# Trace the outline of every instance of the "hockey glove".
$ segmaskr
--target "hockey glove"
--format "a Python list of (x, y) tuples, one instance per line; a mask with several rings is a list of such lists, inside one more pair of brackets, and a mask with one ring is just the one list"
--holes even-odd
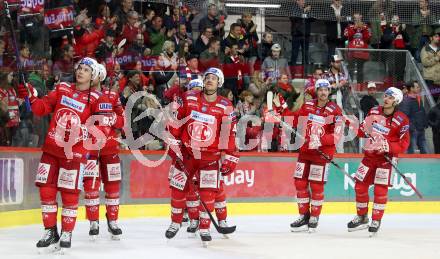
[(182, 154), (182, 144), (180, 140), (177, 140), (173, 138), (168, 138), (169, 149), (169, 153), (168, 153), (173, 162), (177, 160), (178, 157), (181, 161), (183, 159)]
[(239, 160), (239, 158), (234, 156), (228, 155), (226, 155), (224, 160), (221, 165), (220, 169), (220, 173), (224, 176), (230, 175), (235, 169), (237, 164)]
[(27, 97), (29, 97), (30, 102), (33, 103), (37, 98), (38, 94), (36, 90), (30, 84), (26, 84), (26, 86), (23, 84), (19, 84), (18, 89), (18, 97), (22, 99), (24, 99)]

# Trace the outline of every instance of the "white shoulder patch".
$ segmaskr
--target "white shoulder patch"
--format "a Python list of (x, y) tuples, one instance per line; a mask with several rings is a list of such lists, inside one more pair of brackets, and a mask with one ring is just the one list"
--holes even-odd
[(197, 97), (193, 96), (187, 96), (186, 99), (188, 100), (192, 100), (197, 101), (198, 100)]
[(325, 109), (329, 111), (331, 113), (335, 110), (327, 106)]
[(392, 117), (392, 122), (397, 123), (395, 124), (400, 125), (401, 124), (397, 119), (393, 118)]
[(226, 110), (226, 106), (218, 103), (214, 106), (216, 106), (223, 109), (224, 110)]
[(93, 92), (91, 92), (90, 95), (96, 99), (99, 99), (99, 95), (97, 93)]

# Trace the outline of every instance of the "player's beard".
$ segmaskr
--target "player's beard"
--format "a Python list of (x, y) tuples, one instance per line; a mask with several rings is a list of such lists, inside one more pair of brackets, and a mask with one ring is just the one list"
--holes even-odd
[(206, 88), (203, 90), (204, 94), (205, 94), (209, 96), (214, 94), (217, 93), (218, 89), (214, 90), (207, 90)]

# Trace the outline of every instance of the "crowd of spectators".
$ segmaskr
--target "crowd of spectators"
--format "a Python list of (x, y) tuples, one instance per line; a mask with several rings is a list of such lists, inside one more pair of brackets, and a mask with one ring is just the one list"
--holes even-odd
[[(429, 0), (420, 0), (419, 9), (414, 11), (414, 25), (401, 24), (398, 15), (386, 16), (380, 6), (375, 6), (371, 12), (377, 14), (378, 20), (365, 22), (360, 12), (348, 13), (341, 0), (333, 0), (328, 8), (333, 19), (326, 23), (328, 52), (328, 64), (313, 68), (312, 74), (306, 77), (304, 88), (293, 87), (291, 65), (310, 63), (308, 52), (312, 25), (315, 21), (313, 7), (304, 0), (292, 0), (295, 15), (290, 18), (291, 38), (291, 57), (286, 57), (285, 51), (270, 32), (257, 33), (258, 27), (252, 13), (244, 12), (239, 19), (226, 27), (227, 16), (223, 1), (209, 1), (200, 9), (177, 5), (133, 3), (133, 0), (109, 1), (86, 1), (74, 0), (75, 13), (72, 28), (56, 32), (41, 28), (35, 28), (32, 34), (20, 33), (20, 59), (28, 81), (37, 89), (39, 96), (44, 96), (59, 81), (73, 82), (73, 67), (75, 62), (84, 56), (93, 57), (106, 66), (107, 74), (106, 85), (120, 93), (122, 103), (126, 104), (132, 94), (141, 91), (149, 93), (148, 98), (139, 99), (135, 104), (131, 119), (149, 109), (172, 102), (176, 94), (185, 90), (188, 82), (193, 79), (200, 79), (207, 67), (221, 67), (225, 75), (225, 82), (221, 94), (229, 98), (235, 104), (238, 117), (257, 115), (265, 124), (266, 94), (269, 90), (275, 92), (274, 106), (296, 111), (306, 99), (314, 98), (314, 82), (321, 78), (327, 79), (333, 85), (332, 100), (343, 108), (350, 92), (349, 77), (363, 83), (362, 65), (370, 58), (367, 51), (352, 51), (347, 57), (336, 56), (335, 49), (339, 47), (360, 48), (407, 49), (421, 62), (423, 75), (436, 101), (440, 92), (440, 38), (435, 26), (425, 22), (430, 19)], [(1, 20), (0, 63), (2, 69), (0, 73), (0, 120), (1, 124), (0, 139), (1, 145), (28, 146), (40, 146), (43, 142), (49, 119), (32, 116), (16, 96), (15, 88), (18, 82), (15, 66), (14, 50), (7, 32), (7, 23)], [(429, 126), (433, 128), (435, 152), (440, 151), (440, 109), (438, 105), (424, 115), (422, 124), (420, 115), (425, 109), (420, 99), (420, 86), (416, 81), (406, 84), (407, 95), (403, 106), (412, 122), (411, 132), (412, 136), (410, 152), (417, 146), (421, 153), (427, 153), (424, 131)], [(366, 82), (368, 95), (361, 99), (361, 109), (365, 115), (376, 103), (376, 82)], [(147, 132), (154, 119), (153, 115), (132, 123), (133, 134), (137, 138)], [(247, 124), (245, 144), (251, 138), (261, 137), (262, 124), (254, 121)], [(269, 150), (282, 151), (279, 135), (274, 134)], [(396, 56), (396, 71), (405, 70), (405, 61)], [(158, 140), (147, 145), (146, 149), (161, 149), (164, 145)], [(347, 62), (349, 75), (342, 68), (342, 62)], [(307, 53), (298, 61), (299, 51)], [(355, 76), (351, 73), (355, 70), (359, 71)], [(255, 150), (265, 149), (258, 145)], [(50, 50), (48, 55), (43, 49)], [(276, 128), (281, 127), (274, 122)]]

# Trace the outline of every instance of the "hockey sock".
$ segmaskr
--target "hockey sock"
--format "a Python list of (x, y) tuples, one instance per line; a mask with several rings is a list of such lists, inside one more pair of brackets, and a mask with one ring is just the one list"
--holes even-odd
[(176, 223), (181, 224), (183, 219), (183, 211), (185, 207), (185, 203), (186, 193), (183, 191), (179, 190), (175, 188), (171, 188), (171, 218), (172, 222)]
[(44, 186), (39, 188), (40, 197), (41, 203), (42, 216), (44, 227), (46, 228), (50, 228), (56, 226), (57, 220), (57, 212), (58, 208), (56, 198), (57, 192), (57, 188), (55, 187)]
[(311, 182), (310, 185), (312, 194), (311, 207), (311, 216), (317, 217), (320, 215), (324, 198), (324, 183), (320, 182)]
[(84, 179), (84, 188), (85, 196), (84, 201), (86, 212), (86, 218), (90, 221), (94, 221), (99, 220), (99, 202), (100, 204), (99, 195), (99, 189), (100, 181), (98, 177), (95, 181), (95, 188), (92, 188), (93, 183), (93, 179), (92, 177), (88, 177)]
[(297, 192), (297, 202), (298, 206), (299, 214), (304, 215), (309, 213), (310, 201), (310, 196), (308, 188), (308, 182), (307, 180), (299, 179), (295, 179), (295, 185)]
[(375, 185), (374, 188), (374, 201), (373, 208), (372, 219), (380, 221), (382, 219), (387, 201), (388, 186), (384, 185)]
[[(200, 193), (200, 197), (201, 199), (205, 204), (207, 208), (211, 213), (214, 209), (215, 193), (214, 191), (205, 190), (201, 190)], [(205, 210), (201, 203), (199, 207), (200, 215), (200, 221), (199, 228), (202, 229), (209, 229), (211, 221), (208, 214)]]
[(217, 219), (220, 221), (221, 220), (226, 220), (227, 216), (226, 198), (226, 194), (224, 188), (223, 183), (221, 183), (221, 186), (219, 190), (216, 194), (214, 206)]
[(368, 189), (369, 185), (361, 182), (356, 181), (355, 187), (356, 197), (356, 203), (357, 215), (362, 216), (367, 214), (368, 212), (368, 206), (369, 198)]
[(115, 182), (110, 182), (104, 183), (104, 189), (106, 193), (105, 200), (107, 216), (108, 220), (113, 221), (117, 220), (118, 219), (119, 207), (119, 198), (120, 182), (118, 181), (113, 181)]
[(186, 196), (186, 205), (189, 219), (196, 220), (200, 219), (199, 218), (199, 210), (200, 202), (197, 197), (195, 192), (192, 190), (190, 190)]
[(75, 226), (77, 215), (77, 211), (79, 199), (79, 193), (73, 193), (69, 192), (61, 191), (61, 196), (63, 204), (62, 217), (62, 230), (68, 232), (74, 231), (73, 230)]

